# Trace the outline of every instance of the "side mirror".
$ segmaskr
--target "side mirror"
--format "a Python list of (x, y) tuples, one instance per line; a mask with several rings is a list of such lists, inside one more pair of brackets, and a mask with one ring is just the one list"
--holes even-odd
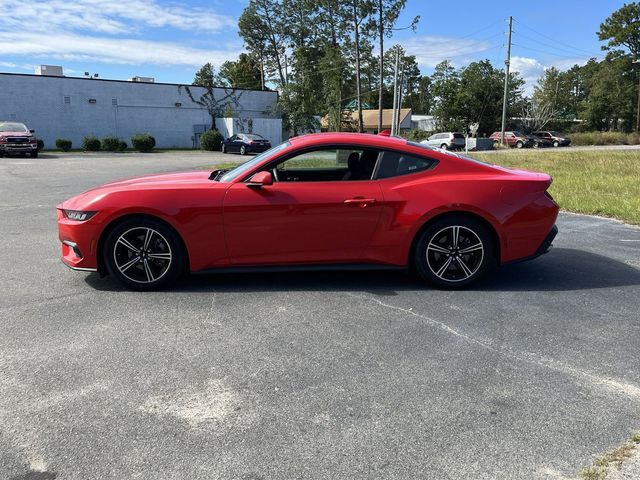
[(259, 187), (271, 185), (273, 184), (273, 178), (271, 172), (266, 171), (262, 171), (253, 175), (247, 182), (247, 186), (252, 187)]
[(35, 130), (34, 129), (30, 129), (29, 132), (33, 134), (34, 132), (35, 134)]

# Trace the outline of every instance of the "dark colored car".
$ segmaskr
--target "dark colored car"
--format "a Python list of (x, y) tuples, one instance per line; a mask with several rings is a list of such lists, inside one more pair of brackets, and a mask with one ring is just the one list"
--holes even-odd
[[(534, 146), (533, 140), (526, 135), (518, 131), (505, 131), (505, 142), (509, 147), (522, 148), (528, 148)], [(501, 132), (497, 131), (492, 134), (489, 138), (493, 140), (495, 148), (500, 144), (501, 138)]]
[(58, 206), (58, 222), (63, 261), (72, 269), (109, 274), (129, 288), (140, 290), (158, 289), (187, 272), (296, 269), (383, 268), (414, 269), (424, 280), (441, 288), (458, 288), (469, 285), (496, 266), (534, 258), (548, 251), (557, 232), (555, 223), (559, 208), (547, 191), (552, 182), (550, 175), (494, 166), (400, 138), (354, 133), (329, 133), (298, 136), (228, 171), (187, 171), (134, 178), (106, 184), (69, 199)]
[(533, 143), (533, 148), (545, 148), (552, 147), (553, 145), (551, 141), (545, 138), (540, 137), (533, 135), (527, 135), (527, 136)]
[(32, 157), (38, 157), (37, 140), (33, 135), (34, 130), (29, 130), (23, 123), (4, 121), (0, 121), (0, 156), (15, 154), (24, 155), (28, 154)]
[(236, 134), (222, 142), (221, 153), (239, 153), (242, 155), (249, 153), (261, 153), (271, 148), (271, 142), (260, 135), (256, 134), (240, 134)]
[(560, 132), (554, 131), (538, 131), (532, 133), (536, 137), (544, 139), (549, 141), (553, 147), (568, 146), (571, 144), (571, 139), (564, 134)]

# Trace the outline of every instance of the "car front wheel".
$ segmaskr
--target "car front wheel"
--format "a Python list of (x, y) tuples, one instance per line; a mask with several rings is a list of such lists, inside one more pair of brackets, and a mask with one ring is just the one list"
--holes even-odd
[(423, 231), (415, 244), (414, 257), (415, 269), (422, 279), (439, 288), (454, 289), (463, 288), (477, 281), (495, 262), (491, 235), (480, 221), (464, 217), (451, 217), (435, 222)]
[(121, 283), (131, 289), (138, 290), (155, 290), (165, 286), (172, 282), (184, 271), (184, 256), (181, 243), (176, 234), (169, 228), (161, 222), (146, 218), (132, 218), (119, 223), (109, 234), (104, 244), (103, 255), (108, 272)]
[(553, 144), (553, 146), (557, 148), (557, 147), (561, 146), (560, 145), (558, 141), (554, 141)]
[(518, 141), (516, 144), (516, 148), (520, 148), (519, 149), (524, 147), (524, 143), (522, 141)]
[(240, 147), (240, 153), (241, 155), (245, 155), (246, 153), (246, 149), (244, 145)]

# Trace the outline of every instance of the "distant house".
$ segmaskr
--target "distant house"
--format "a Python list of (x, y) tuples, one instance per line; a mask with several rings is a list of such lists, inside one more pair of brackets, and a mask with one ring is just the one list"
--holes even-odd
[[(362, 110), (363, 118), (363, 126), (364, 132), (378, 134), (378, 116), (379, 110), (375, 109)], [(356, 131), (358, 124), (358, 111), (353, 111), (345, 112), (344, 118), (342, 131)], [(400, 131), (412, 129), (412, 120), (411, 109), (400, 109)], [(382, 130), (390, 129), (393, 118), (393, 109), (383, 109)], [(328, 131), (328, 127), (329, 123), (327, 114), (321, 120), (321, 127), (322, 131)]]
[(435, 117), (431, 115), (417, 115), (413, 114), (415, 115), (411, 115), (411, 128), (414, 130), (420, 130), (430, 132), (434, 132), (436, 129), (435, 121)]

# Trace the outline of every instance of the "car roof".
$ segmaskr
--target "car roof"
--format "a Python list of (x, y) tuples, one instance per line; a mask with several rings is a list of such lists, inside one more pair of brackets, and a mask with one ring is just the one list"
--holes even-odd
[(295, 147), (337, 143), (335, 144), (358, 144), (381, 148), (401, 148), (407, 146), (407, 140), (399, 137), (394, 137), (364, 133), (340, 132), (329, 132), (327, 133), (317, 133), (304, 135), (290, 138), (289, 141)]

